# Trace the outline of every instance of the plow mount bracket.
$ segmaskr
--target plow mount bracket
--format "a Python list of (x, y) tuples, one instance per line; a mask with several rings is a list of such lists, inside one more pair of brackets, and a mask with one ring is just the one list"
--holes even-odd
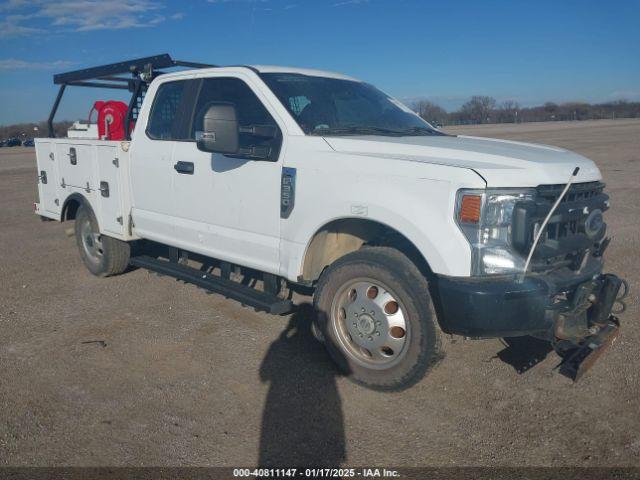
[(571, 379), (576, 382), (593, 366), (600, 357), (615, 341), (619, 334), (620, 330), (619, 321), (615, 316), (611, 315), (606, 326), (600, 329), (600, 331), (592, 336), (587, 338), (585, 342), (566, 357), (560, 365), (559, 372), (563, 375)]

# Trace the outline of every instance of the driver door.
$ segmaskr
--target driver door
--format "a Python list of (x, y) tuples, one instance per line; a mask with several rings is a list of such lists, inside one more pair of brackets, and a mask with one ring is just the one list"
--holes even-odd
[[(200, 79), (187, 141), (176, 142), (172, 159), (173, 165), (188, 165), (188, 169), (173, 170), (173, 197), (179, 215), (175, 215), (175, 235), (183, 248), (192, 251), (271, 273), (279, 273), (280, 204), (281, 161), (282, 134), (278, 124), (249, 82), (239, 74), (238, 76), (216, 76)], [(272, 125), (276, 127), (277, 136), (269, 141), (272, 154), (269, 159), (253, 159), (239, 154), (231, 156), (198, 151), (195, 140), (202, 128), (202, 120), (209, 104), (222, 102), (235, 105), (240, 126)], [(264, 141), (242, 132), (240, 138), (241, 151)]]

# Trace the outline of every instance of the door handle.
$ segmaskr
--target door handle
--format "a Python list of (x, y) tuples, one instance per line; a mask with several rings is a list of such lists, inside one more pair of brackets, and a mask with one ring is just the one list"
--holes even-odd
[(174, 168), (178, 173), (183, 174), (187, 174), (192, 175), (194, 172), (194, 163), (190, 162), (178, 161), (174, 166)]
[(77, 156), (76, 149), (73, 147), (71, 147), (69, 151), (69, 154), (66, 154), (69, 156), (71, 165), (77, 165)]

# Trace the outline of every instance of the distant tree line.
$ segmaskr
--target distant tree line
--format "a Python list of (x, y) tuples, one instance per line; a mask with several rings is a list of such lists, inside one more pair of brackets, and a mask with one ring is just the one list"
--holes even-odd
[(543, 105), (534, 107), (520, 107), (516, 101), (508, 100), (498, 104), (493, 97), (485, 96), (473, 96), (456, 111), (448, 112), (435, 103), (428, 100), (420, 100), (413, 103), (412, 107), (421, 117), (430, 122), (441, 125), (475, 124), (492, 123), (516, 123), (550, 121), (585, 120), (600, 119), (631, 118), (640, 118), (640, 102), (630, 102), (623, 100), (597, 104), (578, 102), (556, 103), (548, 102)]
[[(44, 137), (48, 136), (48, 129), (46, 121), (36, 122), (17, 124), (4, 126), (0, 126), (0, 140), (11, 138), (19, 138), (22, 140), (39, 137)], [(55, 135), (58, 137), (66, 136), (67, 131), (73, 122), (69, 121), (54, 122), (54, 127)]]
[[(556, 103), (548, 102), (543, 105), (534, 107), (521, 107), (516, 101), (508, 100), (498, 104), (494, 97), (486, 96), (473, 96), (456, 111), (448, 112), (440, 106), (428, 100), (419, 100), (412, 103), (413, 110), (426, 120), (439, 125), (481, 124), (488, 123), (516, 123), (550, 121), (582, 120), (628, 118), (640, 118), (640, 102), (631, 102), (623, 100), (597, 104), (578, 102)], [(0, 126), (0, 140), (15, 137), (23, 139), (38, 137), (46, 137), (48, 133), (46, 122), (42, 121), (37, 123), (27, 123), (4, 126)], [(66, 136), (67, 129), (72, 125), (72, 121), (62, 121), (54, 123), (55, 136)]]

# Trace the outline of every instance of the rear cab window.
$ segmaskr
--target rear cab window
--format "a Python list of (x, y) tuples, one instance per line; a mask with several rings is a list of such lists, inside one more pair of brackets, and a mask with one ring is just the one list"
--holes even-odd
[(193, 106), (199, 82), (194, 80), (180, 80), (163, 83), (159, 86), (152, 105), (146, 130), (147, 135), (154, 140), (182, 141), (189, 140), (189, 132), (191, 125)]

